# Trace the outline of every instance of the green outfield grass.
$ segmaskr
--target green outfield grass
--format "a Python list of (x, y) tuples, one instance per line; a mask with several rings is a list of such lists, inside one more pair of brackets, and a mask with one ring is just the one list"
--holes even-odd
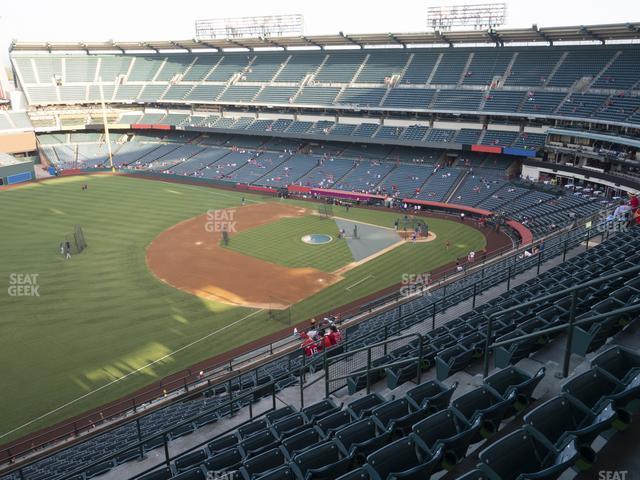
[[(118, 398), (192, 364), (282, 329), (284, 324), (267, 320), (267, 312), (223, 305), (183, 293), (157, 280), (146, 268), (145, 250), (154, 237), (174, 224), (210, 210), (238, 206), (243, 195), (249, 203), (266, 201), (263, 197), (208, 188), (123, 177), (93, 176), (64, 178), (0, 192), (0, 211), (4, 212), (0, 248), (0, 363), (3, 368), (0, 401), (0, 444)], [(485, 245), (482, 234), (458, 222), (432, 220), (428, 223), (439, 239), (428, 244), (406, 245), (346, 273), (344, 280), (292, 307), (293, 321), (301, 321), (401, 281), (403, 273), (422, 273)], [(85, 252), (65, 262), (57, 247), (77, 223), (82, 226), (89, 246)], [(355, 209), (347, 212), (335, 210), (334, 215), (390, 227), (398, 214)], [(38, 296), (11, 296), (9, 290), (17, 274), (37, 275)], [(46, 416), (10, 434), (15, 429), (42, 415)], [(453, 247), (445, 252), (444, 239), (451, 239)], [(84, 182), (90, 187), (85, 192), (80, 187)], [(310, 206), (309, 202), (290, 202)]]
[[(228, 247), (241, 253), (259, 258), (266, 261), (294, 268), (305, 267), (310, 267), (327, 272), (332, 272), (353, 261), (350, 250), (345, 241), (337, 241), (338, 229), (336, 224), (333, 220), (313, 215), (309, 215), (301, 217), (284, 218), (270, 224), (258, 226), (232, 235)], [(309, 245), (301, 240), (302, 236), (313, 233), (330, 235), (334, 239), (330, 243), (319, 245)]]

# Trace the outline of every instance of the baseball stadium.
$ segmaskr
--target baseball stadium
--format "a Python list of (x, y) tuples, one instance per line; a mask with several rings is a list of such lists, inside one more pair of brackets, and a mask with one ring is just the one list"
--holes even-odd
[[(585, 8), (581, 13), (591, 23), (512, 27), (507, 17), (525, 6), (513, 1), (505, 3), (422, 5), (426, 22), (420, 31), (346, 34), (327, 24), (321, 34), (306, 33), (309, 13), (250, 17), (253, 2), (240, 2), (235, 17), (198, 20), (198, 11), (183, 12), (195, 23), (195, 38), (184, 40), (87, 41), (80, 38), (40, 42), (37, 26), (10, 42), (0, 77), (0, 333), (0, 480), (313, 480), (487, 479), (640, 480), (640, 98), (640, 21), (601, 22)], [(359, 31), (372, 31), (365, 18), (359, 18)], [(539, 14), (531, 8), (526, 19), (536, 23)]]

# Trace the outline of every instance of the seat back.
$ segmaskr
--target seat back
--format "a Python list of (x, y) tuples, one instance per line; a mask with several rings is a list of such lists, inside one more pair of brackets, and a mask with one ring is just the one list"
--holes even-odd
[(376, 393), (372, 393), (351, 402), (347, 406), (346, 410), (351, 414), (354, 419), (358, 419), (366, 415), (370, 414), (372, 409), (386, 401), (386, 399), (380, 395)]
[(324, 434), (317, 426), (311, 426), (303, 430), (282, 440), (282, 445), (290, 457), (292, 457), (296, 454), (299, 453), (312, 446), (319, 443), (324, 440)]

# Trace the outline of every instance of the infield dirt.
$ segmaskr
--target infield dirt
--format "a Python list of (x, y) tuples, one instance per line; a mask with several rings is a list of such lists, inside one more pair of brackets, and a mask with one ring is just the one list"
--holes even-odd
[(174, 287), (201, 297), (228, 304), (252, 308), (283, 309), (341, 280), (342, 276), (310, 268), (290, 268), (254, 258), (221, 246), (222, 230), (227, 230), (231, 242), (234, 233), (276, 221), (282, 218), (303, 216), (310, 213), (308, 209), (272, 202), (212, 212), (186, 220), (162, 232), (152, 241), (147, 250), (146, 261), (149, 269), (160, 280)]

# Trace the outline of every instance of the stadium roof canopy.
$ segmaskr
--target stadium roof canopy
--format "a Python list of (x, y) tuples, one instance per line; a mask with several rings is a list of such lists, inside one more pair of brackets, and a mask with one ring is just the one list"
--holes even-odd
[(358, 34), (350, 35), (341, 33), (330, 35), (283, 37), (234, 38), (228, 39), (168, 41), (118, 42), (113, 41), (101, 42), (31, 42), (13, 41), (10, 48), (11, 52), (26, 51), (37, 51), (52, 52), (75, 51), (96, 52), (117, 51), (121, 52), (147, 50), (159, 52), (173, 50), (196, 51), (206, 49), (224, 50), (229, 49), (289, 48), (366, 47), (434, 45), (494, 44), (501, 46), (516, 43), (530, 43), (553, 44), (559, 42), (595, 42), (606, 43), (612, 41), (622, 42), (640, 39), (640, 22), (629, 23), (563, 27), (539, 28), (535, 25), (524, 29), (504, 29), (411, 33)]

